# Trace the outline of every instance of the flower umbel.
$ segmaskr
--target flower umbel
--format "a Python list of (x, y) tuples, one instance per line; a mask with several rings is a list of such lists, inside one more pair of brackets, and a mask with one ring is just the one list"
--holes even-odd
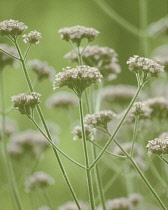
[(72, 68), (68, 67), (63, 69), (63, 72), (58, 72), (60, 73), (56, 74), (54, 84), (53, 83), (54, 90), (61, 87), (66, 86), (67, 86), (71, 89), (76, 93), (78, 97), (81, 97), (82, 94), (85, 89), (90, 86), (94, 83), (100, 82), (102, 78), (102, 76), (97, 68), (87, 66), (81, 65), (83, 66), (77, 66), (76, 68)]
[(12, 96), (12, 100), (14, 103), (13, 107), (17, 109), (21, 114), (25, 114), (30, 115), (31, 111), (32, 110), (36, 107), (35, 106), (39, 104), (40, 102), (40, 98), (41, 94), (34, 92), (32, 92), (32, 95), (28, 95), (24, 93), (23, 93), (18, 94), (20, 95)]
[(72, 41), (72, 42), (77, 44), (77, 46), (79, 46), (82, 40), (82, 39), (86, 38), (88, 41), (89, 42), (93, 41), (95, 38), (100, 32), (93, 28), (89, 28), (84, 26), (80, 26), (78, 25), (76, 26), (70, 27), (66, 27), (59, 30), (59, 31), (57, 32), (61, 34), (61, 38), (64, 40), (68, 41)]
[(84, 123), (88, 125), (90, 125), (96, 128), (96, 127), (100, 127), (107, 128), (107, 124), (116, 117), (116, 114), (113, 112), (109, 110), (103, 110), (98, 113), (92, 114), (90, 114), (86, 115), (84, 119)]
[(33, 31), (32, 31), (26, 35), (25, 33), (22, 37), (25, 38), (22, 40), (26, 43), (34, 44), (38, 44), (41, 42), (39, 40), (42, 38), (41, 33), (35, 30)]
[[(86, 124), (85, 123), (84, 128), (87, 141), (88, 140), (92, 140), (90, 141), (94, 140), (93, 132), (93, 128), (90, 126)], [(74, 127), (74, 128), (72, 132), (74, 135), (73, 139), (75, 140), (82, 139), (82, 127), (81, 126), (78, 126)]]
[(168, 154), (168, 138), (155, 138), (154, 140), (148, 141), (148, 143), (146, 147), (148, 148), (148, 155), (151, 156), (153, 154), (157, 154), (159, 155), (164, 154)]
[(161, 65), (157, 62), (147, 58), (141, 57), (137, 55), (134, 55), (132, 58), (131, 56), (127, 62), (128, 65), (129, 63), (129, 70), (138, 74), (141, 80), (142, 79), (144, 81), (148, 80), (149, 78), (154, 76), (158, 76), (159, 73), (164, 72), (164, 66)]
[(17, 21), (19, 20), (15, 20), (9, 19), (11, 20), (6, 20), (2, 22), (0, 22), (0, 36), (13, 36), (11, 37), (16, 38), (16, 36), (20, 35), (28, 28), (24, 23)]

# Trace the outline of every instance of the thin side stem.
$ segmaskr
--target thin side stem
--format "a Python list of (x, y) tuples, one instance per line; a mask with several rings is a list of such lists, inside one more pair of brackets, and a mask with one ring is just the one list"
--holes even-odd
[(143, 174), (139, 167), (134, 160), (122, 147), (118, 142), (118, 141), (114, 139), (115, 144), (119, 147), (124, 154), (128, 157), (133, 166), (136, 170), (140, 176), (141, 178), (144, 182), (150, 191), (154, 196), (162, 208), (163, 210), (167, 210), (167, 209), (157, 194), (151, 185)]
[[(81, 210), (81, 208), (79, 204), (78, 200), (72, 186), (68, 177), (64, 168), (61, 160), (56, 149), (54, 147), (53, 149), (54, 153), (59, 165), (61, 171), (66, 182), (68, 187), (75, 202), (79, 210)], [(32, 92), (34, 92), (34, 90), (31, 83), (27, 70), (25, 64), (21, 51), (16, 40), (15, 41), (15, 45), (18, 51), (20, 58), (26, 79), (27, 82), (30, 90)], [(40, 107), (41, 106), (37, 105), (37, 111), (42, 122), (48, 137), (48, 138), (52, 140), (50, 133), (48, 128), (44, 117)]]
[(144, 55), (144, 57), (149, 57), (149, 41), (148, 34), (146, 32), (148, 24), (148, 17), (147, 4), (147, 0), (139, 0), (139, 9), (140, 23), (140, 27), (143, 32), (141, 38), (140, 37), (140, 42), (142, 46), (142, 50)]
[(168, 160), (167, 160), (161, 155), (158, 156), (164, 161), (164, 162), (168, 164)]
[(141, 37), (143, 33), (143, 32), (130, 23), (119, 15), (115, 10), (111, 8), (107, 2), (104, 1), (106, 0), (94, 0), (97, 5), (113, 20), (129, 32), (138, 37)]
[(24, 60), (25, 60), (27, 56), (29, 51), (32, 44), (30, 43), (28, 46), (24, 55)]
[[(105, 153), (106, 153), (116, 158), (120, 158), (124, 159), (128, 157), (126, 156), (124, 156), (116, 155), (106, 150)], [(103, 148), (94, 142), (90, 140), (88, 141), (98, 148), (102, 150)]]
[(52, 210), (56, 209), (53, 207), (53, 206), (49, 196), (47, 190), (44, 189), (43, 192), (44, 198), (45, 196), (46, 201), (51, 209)]
[(67, 155), (53, 143), (51, 139), (49, 138), (48, 137), (42, 130), (39, 126), (34, 119), (29, 116), (27, 117), (32, 121), (35, 126), (47, 140), (48, 140), (52, 147), (59, 151), (61, 154), (73, 163), (82, 168), (85, 169), (85, 168), (86, 167), (81, 164), (77, 162), (71, 158)]
[(94, 195), (93, 188), (92, 184), (91, 171), (89, 168), (89, 158), (87, 148), (87, 144), (85, 132), (83, 118), (83, 111), (81, 98), (79, 98), (79, 110), (81, 123), (82, 131), (82, 139), (85, 159), (86, 169), (87, 180), (88, 188), (89, 198), (90, 202), (91, 210), (95, 210)]
[(1, 94), (2, 112), (2, 134), (1, 136), (3, 144), (3, 153), (5, 164), (6, 167), (9, 180), (10, 186), (12, 190), (13, 195), (15, 199), (17, 206), (19, 210), (23, 210), (23, 208), (20, 196), (18, 191), (17, 184), (15, 178), (14, 171), (13, 173), (13, 168), (9, 154), (7, 150), (6, 134), (5, 129), (6, 131), (6, 123), (5, 106), (5, 97), (4, 86), (3, 75), (3, 71), (4, 70), (0, 69), (0, 88)]
[(123, 123), (125, 119), (131, 108), (138, 96), (138, 95), (140, 92), (143, 86), (143, 84), (141, 84), (138, 88), (135, 94), (128, 107), (124, 115), (120, 121), (117, 127), (114, 132), (111, 136), (108, 141), (103, 148), (103, 149), (95, 160), (91, 165), (90, 168), (93, 168), (95, 165), (100, 159), (105, 152), (108, 147), (113, 140), (119, 130)]
[(0, 51), (1, 51), (11, 57), (17, 60), (21, 60), (19, 58), (7, 52), (1, 48), (0, 47)]
[(131, 152), (130, 153), (131, 157), (133, 157), (134, 143), (135, 144), (137, 133), (138, 120), (139, 120), (138, 116), (135, 116), (135, 122), (133, 134), (132, 144), (131, 148)]
[[(98, 165), (98, 163), (95, 167), (95, 171), (96, 175), (95, 176), (98, 190), (99, 198), (101, 202), (102, 208), (102, 210), (106, 210), (105, 199), (104, 191), (103, 189), (103, 185), (101, 180), (100, 173)], [(93, 151), (93, 155), (95, 159), (97, 155), (96, 149), (94, 145), (92, 145)]]

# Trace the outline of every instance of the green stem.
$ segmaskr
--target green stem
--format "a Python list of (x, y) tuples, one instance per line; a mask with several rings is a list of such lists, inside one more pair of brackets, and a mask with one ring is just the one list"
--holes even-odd
[(41, 133), (49, 142), (52, 146), (54, 148), (57, 150), (64, 156), (73, 163), (82, 168), (85, 169), (85, 168), (86, 167), (81, 164), (77, 162), (71, 158), (67, 155), (55, 145), (51, 139), (49, 138), (48, 137), (42, 130), (38, 125), (34, 119), (29, 116), (27, 117), (32, 121), (35, 126)]
[(1, 136), (3, 144), (3, 154), (6, 168), (10, 185), (11, 185), (12, 192), (14, 197), (17, 204), (17, 206), (19, 210), (23, 210), (23, 208), (19, 194), (15, 177), (12, 164), (9, 155), (8, 150), (7, 152), (6, 134), (5, 129), (6, 131), (6, 123), (5, 106), (5, 97), (4, 88), (3, 73), (3, 69), (0, 69), (0, 86), (1, 94), (2, 112), (2, 136)]
[(103, 0), (94, 0), (97, 5), (112, 19), (121, 26), (129, 32), (138, 37), (141, 37), (143, 35), (143, 31), (140, 30), (130, 23), (120, 16), (115, 10), (110, 7), (108, 3), (107, 3)]
[(91, 208), (91, 210), (95, 210), (94, 197), (92, 182), (91, 174), (91, 170), (89, 168), (89, 158), (87, 148), (87, 144), (85, 132), (83, 118), (83, 111), (81, 98), (79, 98), (79, 109), (81, 124), (82, 130), (82, 134), (83, 146), (85, 159), (86, 169), (87, 181), (88, 187), (89, 197)]
[(0, 47), (0, 51), (1, 51), (11, 57), (17, 60), (21, 60), (19, 58), (7, 52), (1, 48)]
[(143, 174), (138, 166), (131, 156), (126, 152), (118, 142), (118, 141), (114, 139), (114, 141), (116, 144), (121, 150), (129, 159), (133, 166), (136, 170), (146, 185), (151, 192), (159, 203), (163, 210), (167, 210), (167, 209), (157, 194), (146, 178)]
[[(124, 159), (128, 157), (126, 156), (124, 156), (116, 155), (108, 151), (106, 151), (104, 152), (116, 158), (120, 158)], [(103, 148), (94, 142), (90, 140), (88, 140), (88, 141), (98, 148), (102, 150)]]
[(138, 88), (136, 93), (135, 94), (128, 107), (124, 115), (120, 121), (117, 127), (114, 132), (111, 136), (108, 141), (105, 145), (103, 149), (95, 160), (91, 165), (90, 168), (93, 168), (95, 165), (100, 159), (105, 152), (108, 147), (116, 135), (123, 123), (125, 119), (131, 108), (138, 96), (138, 95), (140, 92), (143, 86), (143, 84), (141, 84)]
[[(75, 202), (79, 210), (81, 210), (81, 208), (79, 204), (78, 200), (71, 184), (65, 170), (64, 169), (62, 162), (60, 158), (56, 149), (54, 147), (53, 149), (54, 153), (59, 165), (61, 171), (66, 182), (68, 187)], [(27, 71), (23, 57), (20, 49), (18, 44), (16, 40), (15, 41), (15, 45), (18, 51), (20, 58), (26, 79), (27, 82), (30, 90), (32, 92), (34, 92), (34, 90), (31, 84), (31, 82)], [(44, 117), (40, 107), (41, 106), (37, 105), (37, 111), (42, 122), (46, 132), (49, 139), (51, 139), (51, 141), (53, 141), (52, 139), (48, 128)]]
[(164, 161), (164, 162), (168, 164), (168, 160), (167, 160), (161, 155), (158, 156)]
[(132, 144), (131, 148), (131, 152), (130, 153), (131, 157), (133, 157), (134, 143), (135, 144), (137, 134), (137, 130), (138, 120), (139, 120), (138, 116), (135, 116), (135, 122), (133, 134)]
[[(101, 202), (102, 208), (102, 210), (106, 210), (105, 199), (103, 188), (103, 187), (100, 175), (98, 164), (95, 166), (95, 176), (98, 190), (99, 194), (99, 198)], [(92, 146), (93, 150), (93, 154), (94, 158), (95, 159), (97, 155), (96, 149), (94, 145), (92, 145), (93, 147)]]
[(149, 45), (148, 34), (146, 32), (148, 24), (148, 17), (147, 4), (147, 0), (139, 0), (139, 9), (140, 23), (140, 27), (143, 32), (141, 38), (140, 36), (140, 41), (142, 45), (142, 49), (144, 56), (145, 57), (149, 57)]
[(46, 201), (51, 209), (52, 210), (56, 209), (53, 207), (53, 206), (49, 196), (47, 190), (44, 189), (43, 192), (44, 197), (46, 200)]

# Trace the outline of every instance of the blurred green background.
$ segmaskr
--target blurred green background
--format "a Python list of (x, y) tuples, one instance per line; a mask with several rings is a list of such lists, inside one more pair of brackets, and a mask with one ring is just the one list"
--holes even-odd
[[(0, 21), (11, 19), (22, 21), (29, 27), (28, 31), (36, 30), (42, 33), (42, 38), (40, 44), (31, 48), (28, 59), (33, 59), (37, 58), (46, 61), (58, 71), (63, 67), (72, 65), (62, 57), (71, 49), (66, 42), (61, 40), (59, 34), (57, 33), (60, 28), (77, 25), (82, 25), (94, 28), (102, 32), (91, 45), (97, 44), (101, 46), (107, 46), (115, 49), (119, 56), (119, 62), (122, 68), (122, 72), (117, 79), (110, 84), (136, 84), (134, 75), (129, 72), (125, 63), (129, 57), (135, 54), (143, 55), (141, 50), (139, 38), (129, 32), (121, 27), (99, 8), (93, 0), (22, 0), (0, 0)], [(49, 121), (56, 122), (61, 128), (59, 139), (59, 146), (72, 157), (79, 161), (83, 161), (81, 142), (73, 142), (71, 131), (72, 127), (70, 125), (77, 116), (77, 111), (71, 113), (71, 117), (65, 112), (47, 110), (44, 104), (47, 97), (53, 93), (52, 84), (47, 81), (44, 81), (37, 86), (36, 91), (42, 94), (42, 108)], [(72, 199), (58, 167), (54, 160), (54, 156), (50, 149), (40, 164), (38, 168), (52, 175), (55, 179), (56, 184), (48, 190), (55, 206), (57, 206)], [(15, 69), (6, 68), (5, 73), (6, 105), (11, 107), (10, 97), (19, 93), (27, 91), (27, 85), (21, 68)], [(112, 8), (120, 14), (124, 18), (137, 27), (139, 27), (139, 0), (106, 0)], [(68, 162), (63, 158), (66, 170), (78, 195), (81, 200), (87, 200), (85, 185), (85, 176), (83, 172), (75, 166)], [(148, 0), (148, 23), (155, 21), (168, 14), (168, 0)], [(22, 169), (19, 162), (14, 162), (16, 176), (21, 189), (21, 197), (26, 205), (26, 209), (31, 209), (30, 204), (29, 196), (22, 192), (22, 180), (18, 179), (22, 176)], [(17, 120), (20, 131), (33, 127), (31, 123), (25, 116), (21, 115), (16, 111), (12, 111), (9, 116)], [(0, 189), (0, 210), (8, 210), (12, 209), (10, 200), (5, 189), (6, 185)], [(109, 198), (116, 196), (125, 196), (124, 188), (116, 190), (111, 190), (108, 194)], [(2, 160), (1, 161), (1, 167), (0, 178), (1, 182), (6, 182), (6, 177)], [(155, 39), (150, 41), (151, 49), (161, 44), (165, 41)], [(1, 38), (0, 42), (10, 43), (6, 38)], [(26, 45), (20, 40), (21, 49), (25, 49)], [(108, 178), (111, 174), (105, 174), (104, 179)], [(39, 206), (46, 203), (41, 199)], [(23, 164), (23, 167), (28, 167)], [(34, 164), (30, 162), (27, 164)]]

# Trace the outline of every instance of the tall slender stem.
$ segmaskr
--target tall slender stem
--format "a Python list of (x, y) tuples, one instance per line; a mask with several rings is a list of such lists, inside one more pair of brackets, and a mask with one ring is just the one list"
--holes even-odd
[(3, 144), (3, 153), (5, 164), (6, 167), (9, 180), (8, 180), (10, 184), (12, 191), (14, 197), (17, 204), (17, 206), (19, 210), (23, 210), (23, 208), (19, 194), (16, 181), (15, 178), (14, 171), (13, 173), (13, 168), (9, 154), (7, 150), (6, 134), (5, 129), (6, 131), (6, 123), (5, 106), (5, 94), (4, 92), (3, 69), (0, 69), (0, 88), (1, 94), (2, 112), (2, 136), (1, 136)]
[(145, 57), (149, 57), (149, 41), (148, 34), (146, 32), (148, 24), (148, 17), (147, 4), (147, 0), (139, 0), (139, 8), (140, 24), (141, 29), (143, 32), (141, 38), (140, 36), (140, 41), (143, 53)]
[(136, 170), (146, 185), (151, 192), (159, 203), (163, 210), (167, 210), (167, 209), (157, 194), (151, 185), (143, 174), (142, 172), (134, 160), (123, 148), (118, 142), (115, 138), (114, 140), (115, 144), (120, 148), (122, 152), (126, 155), (132, 164), (133, 166)]
[(135, 122), (133, 134), (132, 144), (131, 148), (131, 152), (130, 153), (131, 157), (133, 157), (134, 145), (136, 140), (137, 132), (137, 128), (139, 117), (137, 116), (135, 116)]
[(81, 124), (82, 130), (82, 134), (83, 146), (85, 159), (86, 169), (87, 180), (88, 188), (90, 202), (91, 210), (95, 210), (94, 197), (94, 195), (92, 183), (91, 170), (89, 168), (89, 157), (87, 149), (87, 144), (85, 132), (83, 118), (83, 114), (82, 101), (80, 97), (79, 99), (79, 109)]
[[(62, 162), (56, 149), (52, 147), (53, 150), (56, 158), (58, 162), (60, 169), (66, 182), (68, 187), (75, 202), (79, 210), (81, 210), (81, 208), (79, 204), (78, 200), (71, 184), (64, 168)], [(27, 70), (25, 64), (24, 59), (22, 55), (21, 51), (17, 42), (17, 40), (15, 40), (15, 45), (18, 51), (24, 72), (26, 79), (27, 82), (30, 90), (32, 92), (34, 92), (34, 90), (31, 83)], [(40, 107), (41, 106), (37, 105), (37, 111), (42, 122), (48, 137), (51, 141), (53, 141), (52, 139), (48, 128), (44, 117)]]
[(93, 168), (95, 165), (100, 159), (105, 152), (108, 147), (116, 135), (123, 123), (127, 115), (131, 108), (138, 96), (138, 95), (140, 92), (143, 86), (143, 84), (139, 85), (139, 86), (136, 93), (135, 94), (128, 107), (124, 115), (120, 121), (117, 127), (114, 132), (111, 136), (108, 141), (105, 145), (103, 149), (95, 160), (91, 165), (90, 168)]

